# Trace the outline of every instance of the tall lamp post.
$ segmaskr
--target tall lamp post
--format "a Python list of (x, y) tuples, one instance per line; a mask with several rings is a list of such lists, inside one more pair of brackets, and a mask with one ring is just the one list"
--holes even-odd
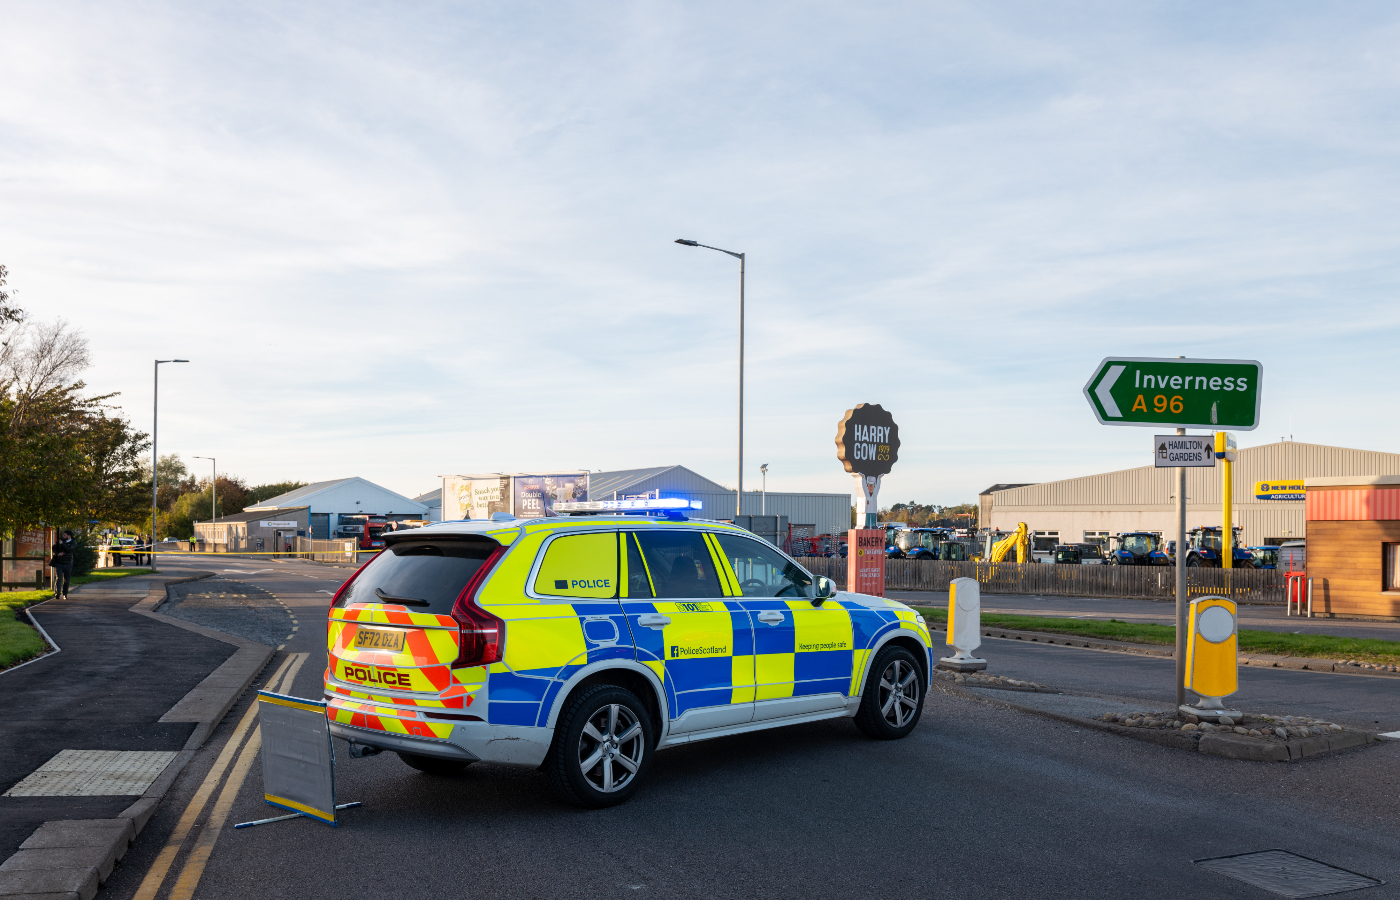
[(742, 514), (743, 428), (744, 345), (744, 300), (745, 278), (745, 254), (701, 244), (694, 240), (676, 239), (676, 243), (688, 246), (716, 250), (740, 260), (739, 329), (739, 394), (738, 417), (738, 484), (736, 494), (736, 517)]
[(150, 560), (152, 572), (157, 571), (157, 566), (155, 552), (155, 546), (157, 535), (158, 507), (157, 503), (158, 481), (158, 450), (157, 446), (158, 430), (158, 387), (159, 365), (167, 363), (186, 363), (190, 361), (182, 359), (172, 360), (154, 360), (154, 367), (152, 454), (153, 483), (152, 504), (152, 528), (150, 536), (151, 548)]
[(765, 463), (760, 465), (760, 470), (762, 474), (762, 487), (761, 514), (766, 516), (766, 473), (768, 469), (768, 464)]
[(213, 523), (217, 518), (217, 489), (216, 485), (217, 473), (217, 467), (216, 458), (210, 457), (195, 456), (191, 458), (206, 459), (211, 461), (212, 468), (211, 487), (211, 545), (212, 543), (212, 527)]

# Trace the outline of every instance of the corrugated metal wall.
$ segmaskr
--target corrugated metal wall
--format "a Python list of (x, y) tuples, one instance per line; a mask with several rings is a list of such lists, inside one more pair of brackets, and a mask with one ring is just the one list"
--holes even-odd
[[(850, 495), (767, 492), (766, 514), (785, 516), (792, 525), (816, 525), (816, 534), (845, 533), (850, 527), (850, 511), (853, 501)], [(702, 500), (704, 506), (700, 516), (707, 519), (728, 520), (734, 516), (736, 508), (735, 492), (719, 493), (704, 492), (685, 495), (690, 499)], [(760, 515), (764, 506), (760, 492), (745, 491), (743, 497), (743, 515)]]
[[(1033, 530), (1059, 531), (1061, 541), (1079, 541), (1084, 530), (1126, 531), (1136, 529), (1175, 532), (1174, 470), (1144, 467), (994, 492), (990, 519), (993, 527), (1008, 529), (1025, 520)], [(1255, 501), (1252, 491), (1256, 482), (1338, 476), (1400, 474), (1400, 454), (1349, 449), (1296, 442), (1281, 442), (1241, 450), (1232, 472), (1235, 523), (1244, 527), (1244, 540), (1251, 545), (1276, 537), (1302, 538), (1305, 533), (1304, 501)], [(1188, 527), (1220, 524), (1222, 469), (1187, 469)]]

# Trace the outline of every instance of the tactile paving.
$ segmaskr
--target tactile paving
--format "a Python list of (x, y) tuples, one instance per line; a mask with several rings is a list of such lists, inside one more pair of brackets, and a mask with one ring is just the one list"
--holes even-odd
[(177, 755), (177, 751), (129, 751), (71, 750), (65, 749), (4, 793), (8, 797), (142, 795)]
[(1264, 851), (1217, 858), (1194, 860), (1197, 865), (1285, 897), (1294, 898), (1311, 898), (1341, 893), (1381, 885), (1385, 882), (1282, 850)]

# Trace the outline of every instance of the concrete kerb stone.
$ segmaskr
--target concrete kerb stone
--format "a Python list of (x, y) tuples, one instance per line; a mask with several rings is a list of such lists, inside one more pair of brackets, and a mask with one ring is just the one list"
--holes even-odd
[(62, 897), (80, 900), (93, 900), (97, 893), (99, 881), (97, 869), (88, 868), (55, 868), (24, 870), (0, 870), (0, 896), (12, 900), (37, 897)]
[(1190, 732), (1134, 728), (1096, 719), (1079, 717), (984, 696), (941, 681), (938, 686), (945, 691), (965, 698), (1047, 718), (1084, 728), (1098, 730), (1177, 749), (1190, 750), (1230, 759), (1287, 762), (1380, 742), (1378, 735), (1365, 732), (1345, 732), (1335, 735), (1321, 735), (1275, 743), (1255, 740), (1231, 734)]
[(92, 900), (130, 844), (150, 820), (163, 797), (184, 768), (275, 653), (270, 647), (155, 612), (156, 608), (168, 598), (170, 585), (210, 578), (213, 573), (195, 573), (185, 577), (166, 579), (160, 587), (152, 586), (145, 597), (129, 611), (239, 647), (235, 653), (174, 706), (160, 721), (195, 722), (197, 726), (184, 747), (140, 798), (114, 819), (47, 821), (21, 845), (20, 851), (0, 865), (0, 900), (24, 900), (28, 898), (66, 898), (70, 900)]

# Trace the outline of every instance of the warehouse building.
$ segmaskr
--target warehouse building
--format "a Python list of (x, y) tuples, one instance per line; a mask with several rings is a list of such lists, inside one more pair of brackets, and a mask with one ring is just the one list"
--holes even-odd
[[(494, 474), (443, 476), (443, 488), (420, 495), (416, 500), (443, 520), (488, 516), (493, 511), (508, 512), (518, 516), (538, 515), (556, 499), (585, 498), (592, 500), (661, 498), (699, 500), (703, 506), (697, 517), (732, 522), (737, 512), (737, 493), (680, 465), (624, 470), (568, 473), (556, 476)], [(787, 539), (790, 525), (792, 537), (811, 537), (827, 534), (844, 534), (851, 526), (852, 497), (848, 494), (744, 491), (741, 524), (767, 537)], [(523, 494), (516, 482), (544, 479), (544, 502), (523, 510), (519, 499)], [(490, 502), (467, 501), (463, 498), (480, 494), (481, 484), (490, 490)], [(548, 489), (555, 482), (568, 489), (569, 498)], [(754, 522), (748, 517), (766, 517), (767, 522)]]
[[(663, 466), (650, 468), (590, 473), (587, 493), (590, 500), (671, 497), (702, 501), (703, 506), (700, 517), (731, 522), (740, 511), (737, 493), (682, 466)], [(741, 514), (745, 517), (780, 517), (791, 530), (791, 536), (799, 538), (827, 534), (844, 534), (851, 526), (851, 494), (743, 491)], [(757, 523), (741, 520), (740, 524), (769, 536), (771, 522), (759, 528)], [(787, 526), (775, 530), (788, 531)]]
[[(1175, 469), (1145, 466), (1121, 471), (1016, 487), (995, 486), (982, 494), (982, 527), (1008, 532), (1024, 521), (1035, 534), (1037, 549), (1057, 543), (1098, 542), (1112, 534), (1139, 530), (1176, 534)], [(1310, 481), (1319, 478), (1400, 475), (1400, 454), (1283, 441), (1240, 450), (1232, 471), (1234, 524), (1242, 527), (1245, 547), (1303, 539), (1307, 531), (1304, 500), (1256, 500), (1256, 483)], [(1222, 468), (1187, 468), (1187, 528), (1221, 525)]]
[(282, 511), (305, 510), (305, 521), (302, 527), (314, 539), (328, 539), (334, 535), (342, 516), (362, 514), (384, 515), (389, 521), (424, 520), (427, 506), (356, 476), (310, 484), (249, 507), (244, 511), (264, 519), (277, 520), (283, 519)]

